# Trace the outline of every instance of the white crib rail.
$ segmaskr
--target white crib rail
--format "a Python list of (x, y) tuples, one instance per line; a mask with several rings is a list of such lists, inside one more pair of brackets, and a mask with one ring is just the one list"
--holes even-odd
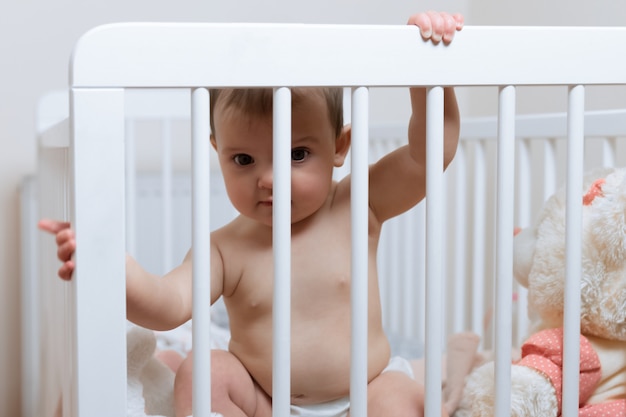
[[(446, 217), (451, 226), (447, 238), (455, 243), (453, 255), (455, 269), (447, 274), (447, 292), (453, 295), (445, 301), (448, 334), (471, 329), (490, 343), (490, 332), (483, 328), (493, 282), (493, 272), (485, 267), (486, 260), (494, 258), (493, 247), (477, 245), (472, 259), (468, 259), (465, 247), (466, 235), (485, 236), (484, 230), (493, 229), (493, 224), (471, 227), (471, 213), (467, 213), (467, 194), (471, 195), (485, 207), (491, 204), (482, 200), (476, 191), (488, 188), (483, 177), (470, 175), (479, 166), (489, 171), (481, 154), (493, 150), (497, 136), (497, 119), (493, 117), (463, 118), (460, 145), (447, 184), (449, 200), (452, 204)], [(421, 205), (388, 223), (381, 238), (379, 262), (385, 326), (400, 354), (414, 358), (424, 343), (424, 260), (414, 260), (422, 251), (417, 244), (424, 239), (423, 226), (425, 208)], [(158, 274), (166, 271), (160, 261), (165, 250), (180, 252), (169, 256), (178, 257), (190, 245), (189, 224), (185, 220), (190, 209), (188, 179), (176, 177), (164, 181), (163, 174), (151, 174), (137, 178), (136, 196), (127, 189), (134, 175), (126, 173), (126, 205), (134, 207), (141, 216), (127, 215), (127, 231), (138, 229), (141, 237), (136, 248), (143, 265)], [(519, 190), (516, 210), (518, 214), (517, 226), (529, 226), (531, 215), (543, 201), (542, 194), (552, 194), (559, 163), (554, 150), (543, 156), (543, 147), (532, 146), (532, 142), (550, 143), (553, 148), (567, 137), (567, 113), (520, 115), (516, 120), (516, 138), (520, 149), (518, 170)], [(60, 328), (65, 325), (58, 321), (39, 326), (36, 277), (32, 270), (36, 253), (25, 249), (34, 247), (34, 225), (39, 215), (32, 200), (37, 197), (37, 183), (27, 178), (23, 186), (24, 254), (24, 266), (25, 346), (29, 348), (24, 353), (24, 403), (27, 417), (50, 415), (36, 410), (49, 410), (60, 390), (52, 389), (48, 381), (36, 384), (46, 372), (41, 372), (38, 367), (40, 333), (44, 327)], [(127, 127), (156, 120), (166, 136), (172, 121), (188, 119), (189, 95), (183, 91), (171, 90), (156, 92), (141, 90), (130, 90), (126, 92), (127, 160), (134, 156), (128, 145), (135, 142), (134, 136), (144, 134), (140, 125), (135, 130)], [(589, 151), (599, 150), (598, 141), (611, 143), (608, 161), (602, 161), (604, 152), (595, 152), (597, 161), (587, 162), (589, 168), (595, 164), (612, 165), (617, 138), (623, 139), (626, 135), (626, 110), (586, 112), (585, 130)], [(63, 115), (68, 113), (66, 92), (44, 97), (41, 104), (42, 118), (59, 112), (51, 123), (39, 122), (42, 160), (59, 143), (67, 147), (67, 133)], [(370, 126), (370, 162), (406, 143), (406, 123)], [(159, 207), (169, 204), (177, 215), (174, 227), (179, 232), (170, 246), (158, 248), (152, 241), (166, 238), (166, 234), (154, 237), (154, 224), (161, 225), (166, 212), (159, 213)], [(217, 175), (213, 175), (211, 220), (214, 227), (224, 223), (231, 216), (229, 203), (220, 208), (220, 201), (225, 200), (225, 192)], [(517, 324), (513, 326), (516, 346), (524, 339), (527, 322), (523, 289), (518, 289)], [(531, 187), (530, 162), (542, 159), (550, 166)], [(143, 162), (140, 169), (151, 171), (167, 161), (176, 165), (178, 157), (164, 157), (160, 161)], [(477, 281), (481, 289), (469, 298), (463, 287)], [(42, 286), (56, 281), (50, 268), (43, 275)], [(59, 366), (58, 362), (48, 354), (47, 373)], [(471, 267), (482, 263), (484, 272), (478, 278)], [(172, 183), (172, 195), (169, 199), (165, 185), (168, 181)], [(172, 143), (177, 150), (187, 141)], [(55, 298), (48, 294), (43, 301), (49, 302)], [(172, 168), (164, 167), (163, 171), (172, 175)], [(533, 205), (532, 194), (539, 196)], [(49, 401), (38, 399), (40, 394)]]
[[(605, 84), (626, 84), (626, 63), (618, 53), (626, 43), (626, 28), (534, 28), (466, 27), (449, 47), (422, 42), (416, 28), (377, 26), (173, 24), (126, 24), (101, 27), (90, 32), (77, 43), (71, 66), (72, 195), (71, 217), (80, 246), (76, 253), (76, 279), (71, 283), (72, 315), (76, 322), (70, 350), (73, 354), (72, 379), (73, 396), (69, 404), (70, 415), (109, 416), (124, 413), (125, 393), (124, 307), (124, 197), (119, 191), (124, 189), (124, 139), (123, 89), (130, 87), (183, 87), (306, 86), (327, 85), (360, 87), (420, 85), (429, 88), (429, 126), (427, 142), (429, 158), (435, 158), (441, 146), (441, 128), (432, 122), (441, 116), (440, 86), (498, 86), (501, 92), (499, 130), (500, 147), (508, 143), (508, 151), (501, 152), (501, 157), (512, 155), (515, 85), (559, 85), (570, 86), (568, 181), (568, 202), (580, 202), (581, 132), (583, 107), (584, 85)], [(436, 316), (440, 312), (432, 305), (442, 298), (442, 287), (430, 285), (441, 281), (441, 215), (436, 208), (442, 200), (440, 164), (428, 164), (428, 253), (437, 260), (427, 259), (426, 310)], [(508, 415), (507, 365), (510, 358), (511, 329), (504, 321), (511, 304), (499, 298), (496, 340), (498, 360), (496, 414)], [(509, 296), (512, 239), (505, 234), (514, 227), (508, 201), (502, 201), (497, 214), (499, 256), (496, 288), (499, 295)], [(426, 415), (439, 415), (441, 338), (433, 325), (426, 330), (427, 393)], [(564, 417), (575, 415), (577, 404), (576, 379), (564, 391)], [(502, 194), (513, 188), (512, 160), (509, 166), (503, 166), (498, 188)], [(103, 299), (118, 300), (120, 305), (105, 315), (89, 314)], [(574, 209), (568, 217), (568, 232), (574, 242), (581, 240)], [(569, 293), (579, 282), (573, 257), (568, 255)], [(566, 313), (577, 310), (576, 294), (566, 300)], [(566, 357), (575, 358), (577, 346), (566, 345)], [(96, 387), (103, 385), (111, 388), (105, 401)], [(567, 339), (577, 332), (573, 323), (566, 323)], [(577, 361), (568, 359), (566, 366), (576, 374)], [(275, 403), (276, 416), (285, 411), (285, 404)], [(577, 250), (570, 246), (567, 254)]]
[[(36, 353), (43, 367), (32, 370), (35, 382), (33, 395), (40, 397), (37, 402), (29, 406), (36, 415), (42, 415), (61, 408), (61, 393), (67, 392), (66, 400), (71, 399), (69, 372), (70, 361), (69, 357), (74, 351), (68, 339), (68, 331), (74, 324), (66, 306), (71, 297), (69, 286), (57, 279), (41, 279), (37, 281), (37, 292), (30, 298), (31, 316), (37, 318), (32, 325), (39, 328), (37, 339), (32, 343), (37, 343), (38, 349)], [(68, 161), (69, 127), (67, 112), (69, 105), (69, 93), (60, 94), (48, 94), (41, 99), (37, 111), (37, 125), (39, 152), (38, 158), (39, 164), (35, 187), (39, 204), (36, 211), (38, 217), (56, 218), (63, 219), (68, 217), (69, 183)], [(34, 246), (39, 253), (39, 263), (36, 270), (39, 277), (49, 277), (51, 272), (59, 269), (54, 241), (41, 240)]]
[(36, 411), (40, 402), (41, 362), (39, 347), (41, 343), (40, 335), (42, 330), (40, 326), (39, 295), (39, 287), (37, 279), (39, 275), (35, 269), (39, 263), (39, 248), (37, 244), (37, 230), (35, 226), (38, 220), (37, 183), (35, 178), (29, 176), (22, 181), (20, 192), (20, 205), (21, 219), (20, 224), (21, 246), (21, 289), (22, 345), (22, 370), (21, 377), (22, 403), (22, 414), (27, 417), (33, 417), (41, 414)]

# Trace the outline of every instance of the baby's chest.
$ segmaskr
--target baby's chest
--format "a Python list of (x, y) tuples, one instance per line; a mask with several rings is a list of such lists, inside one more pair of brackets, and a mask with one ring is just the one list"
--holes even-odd
[[(290, 258), (290, 284), (292, 301), (300, 303), (310, 301), (312, 297), (330, 299), (337, 297), (341, 298), (349, 296), (350, 278), (350, 243), (339, 239), (329, 240), (321, 238), (314, 240), (294, 240), (291, 245)], [(233, 295), (250, 308), (260, 309), (271, 308), (273, 298), (275, 253), (271, 250), (264, 250), (239, 257), (239, 271), (231, 278), (237, 281)]]
[[(342, 281), (350, 274), (350, 245), (335, 240), (315, 243), (296, 243), (291, 246), (288, 260), (290, 267), (292, 286), (304, 285), (309, 286), (318, 283), (322, 285), (328, 285), (329, 281), (337, 280)], [(272, 250), (240, 257), (241, 267), (241, 284), (256, 286), (261, 285), (265, 286), (272, 283), (274, 279), (274, 263), (287, 258), (281, 257), (277, 258)]]

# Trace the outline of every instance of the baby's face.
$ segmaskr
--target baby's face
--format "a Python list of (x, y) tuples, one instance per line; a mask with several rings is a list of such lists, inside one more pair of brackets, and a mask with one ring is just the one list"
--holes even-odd
[[(273, 182), (273, 155), (272, 116), (251, 116), (234, 107), (224, 108), (218, 104), (214, 112), (215, 137), (214, 141), (229, 198), (234, 206), (241, 214), (254, 219), (268, 226), (272, 226)], [(319, 94), (309, 94), (292, 107), (291, 195), (292, 224), (313, 215), (326, 201), (331, 190), (333, 166), (338, 165), (335, 148), (335, 132), (329, 118), (325, 100)]]

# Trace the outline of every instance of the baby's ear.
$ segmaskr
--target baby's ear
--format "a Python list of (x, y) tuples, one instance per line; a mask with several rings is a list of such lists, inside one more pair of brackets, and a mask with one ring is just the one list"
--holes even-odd
[(217, 151), (217, 146), (215, 137), (212, 133), (210, 136), (210, 141), (213, 148)]
[(347, 123), (343, 128), (340, 134), (336, 139), (335, 144), (335, 149), (334, 166), (339, 167), (343, 165), (348, 151), (350, 147), (351, 141), (351, 125)]

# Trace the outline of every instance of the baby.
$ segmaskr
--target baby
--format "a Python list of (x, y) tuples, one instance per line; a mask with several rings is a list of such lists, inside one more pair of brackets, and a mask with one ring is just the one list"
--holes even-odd
[[(345, 416), (349, 413), (350, 361), (350, 175), (338, 182), (332, 179), (333, 169), (342, 165), (350, 146), (351, 130), (342, 121), (342, 90), (333, 88), (297, 88), (292, 90), (291, 207), (292, 282), (291, 377), (292, 415), (316, 415)], [(211, 302), (223, 297), (229, 316), (231, 338), (228, 351), (212, 351), (212, 409), (226, 416), (270, 417), (272, 405), (272, 305), (273, 291), (272, 218), (273, 186), (272, 119), (272, 91), (267, 89), (211, 91), (212, 144), (217, 153), (228, 196), (240, 216), (211, 234)], [(413, 88), (410, 92), (412, 111), (408, 132), (409, 144), (388, 154), (370, 167), (369, 178), (368, 416), (421, 416), (423, 412), (423, 387), (415, 380), (409, 363), (401, 358), (391, 358), (389, 342), (383, 330), (376, 263), (376, 252), (383, 222), (415, 206), (425, 195), (425, 89)], [(148, 273), (131, 257), (127, 256), (126, 271), (127, 317), (136, 324), (156, 330), (172, 329), (188, 321), (192, 313), (192, 249), (181, 264), (162, 278)], [(462, 16), (428, 11), (411, 16), (408, 23), (419, 27), (422, 38), (435, 42), (449, 43), (463, 24)], [(61, 278), (70, 279), (74, 268), (72, 257), (76, 247), (73, 231), (68, 223), (42, 220), (39, 227), (56, 235)], [(444, 169), (454, 157), (459, 133), (459, 115), (454, 91), (448, 87), (444, 91)], [(177, 369), (175, 391), (176, 416), (188, 416), (192, 410), (191, 374), (193, 356), (191, 352)]]

